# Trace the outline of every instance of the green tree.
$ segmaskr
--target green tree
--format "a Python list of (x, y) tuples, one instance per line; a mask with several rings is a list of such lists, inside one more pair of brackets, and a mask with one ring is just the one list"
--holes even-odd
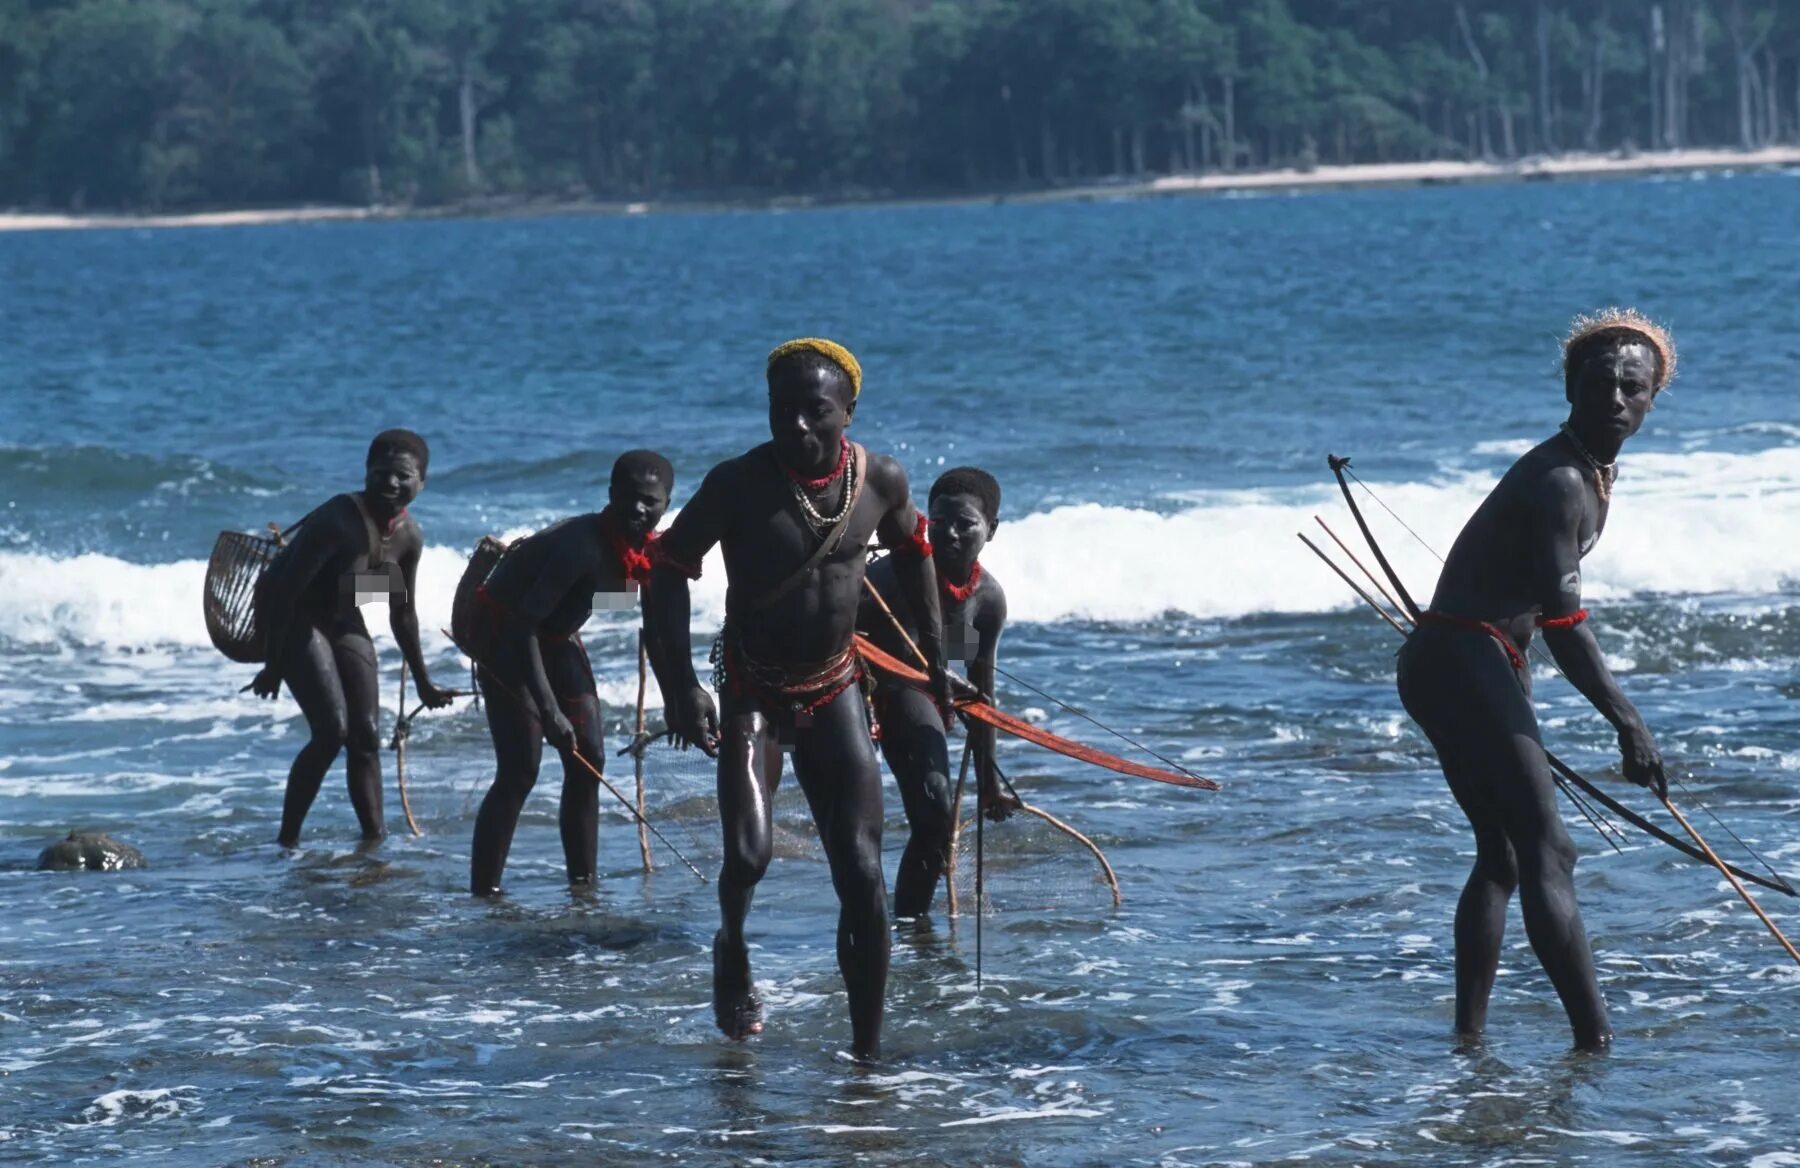
[(49, 198), (72, 207), (158, 205), (192, 195), (183, 182), (192, 165), (183, 146), (171, 140), (171, 116), (181, 92), (176, 53), (194, 19), (190, 10), (160, 0), (87, 0), (50, 14), (41, 69), (43, 129), (36, 158), (38, 183)]
[(39, 18), (29, 0), (0, 0), (0, 200), (17, 200), (24, 191), (32, 166), (30, 136), (43, 125), (43, 119), (33, 119), (33, 109), (39, 99), (39, 66), (44, 46), (45, 22)]
[(171, 66), (176, 84), (174, 105), (169, 114), (169, 139), (178, 146), (182, 168), (175, 176), (182, 190), (206, 202), (260, 202), (290, 197), (304, 173), (313, 116), (311, 81), (304, 63), (282, 28), (256, 12), (249, 0), (208, 0), (175, 49)]
[(417, 193), (421, 172), (436, 160), (441, 151), (436, 110), (438, 95), (445, 90), (447, 73), (443, 59), (428, 48), (441, 29), (435, 19), (443, 12), (428, 0), (317, 0), (317, 7), (306, 10), (303, 51), (309, 62), (325, 141), (319, 154), (337, 169), (333, 184), (343, 193), (370, 203), (411, 200)]
[(578, 144), (580, 169), (587, 189), (598, 194), (641, 193), (660, 181), (647, 127), (654, 119), (652, 104), (657, 26), (654, 7), (632, 0), (592, 0), (579, 6), (578, 19), (558, 27), (546, 51), (548, 71), (542, 84), (560, 88), (561, 98), (540, 89), (541, 106), (561, 105), (573, 118), (571, 142)]
[(1244, 9), (1237, 22), (1244, 60), (1254, 63), (1245, 80), (1245, 112), (1261, 128), (1262, 162), (1276, 166), (1283, 158), (1300, 160), (1316, 146), (1313, 134), (1321, 121), (1319, 64), (1323, 37), (1315, 30), (1295, 21), (1284, 0), (1252, 0)]
[(1513, 158), (1526, 152), (1800, 141), (1800, 3), (1795, 0), (0, 0), (0, 198), (71, 205), (140, 207), (327, 198), (430, 203), (493, 192), (613, 198), (945, 191), (1068, 183), (1155, 172), (1452, 157)]

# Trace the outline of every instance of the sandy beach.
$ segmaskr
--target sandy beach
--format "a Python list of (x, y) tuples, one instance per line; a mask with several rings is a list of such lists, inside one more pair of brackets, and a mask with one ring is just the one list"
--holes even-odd
[(394, 212), (376, 208), (337, 206), (308, 206), (267, 209), (218, 211), (178, 214), (137, 215), (123, 214), (78, 214), (47, 212), (0, 212), (0, 231), (47, 231), (81, 229), (203, 227), (241, 226), (320, 221), (353, 220), (393, 216)]
[(1428, 161), (1168, 176), (1022, 191), (933, 198), (879, 198), (860, 200), (785, 196), (764, 201), (555, 202), (493, 201), (425, 208), (318, 206), (139, 215), (0, 211), (0, 232), (89, 229), (226, 227), (375, 219), (480, 217), (559, 214), (632, 214), (754, 208), (805, 209), (809, 207), (935, 203), (1081, 201), (1104, 199), (1291, 192), (1299, 193), (1371, 188), (1633, 178), (1656, 174), (1722, 172), (1800, 167), (1800, 145), (1755, 150), (1685, 150), (1622, 155), (1570, 154), (1498, 162)]
[(1730, 150), (1690, 150), (1620, 155), (1576, 154), (1534, 157), (1506, 162), (1441, 161), (1318, 167), (1305, 171), (1291, 169), (1239, 174), (1218, 173), (1193, 176), (1166, 176), (1145, 184), (1147, 192), (1160, 194), (1223, 193), (1231, 191), (1370, 187), (1621, 178), (1669, 173), (1775, 169), (1800, 165), (1800, 146), (1779, 146), (1752, 151)]

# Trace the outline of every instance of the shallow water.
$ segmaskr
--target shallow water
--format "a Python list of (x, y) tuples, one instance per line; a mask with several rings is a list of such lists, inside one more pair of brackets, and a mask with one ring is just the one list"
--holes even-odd
[[(1391, 689), (1393, 639), (1292, 538), (1317, 510), (1347, 531), (1322, 455), (1349, 452), (1383, 499), (1440, 549), (1511, 456), (1559, 420), (1553, 337), (1576, 308), (1634, 300), (1677, 326), (1685, 373), (1624, 460), (1613, 524), (1588, 563), (1600, 638), (1689, 790), (1781, 869), (1800, 869), (1800, 621), (1792, 371), (1800, 344), (1774, 308), (1797, 292), (1796, 179), (1766, 178), (1187, 202), (0, 236), (0, 316), (18, 324), (0, 406), (0, 898), (0, 1161), (262, 1164), (1591, 1164), (1800, 1165), (1793, 1085), (1797, 971), (1718, 877), (1642, 837), (1618, 855), (1571, 812), (1581, 898), (1620, 1041), (1607, 1058), (1569, 1056), (1564, 1019), (1514, 917), (1485, 1049), (1452, 1053), (1450, 915), (1471, 854), (1466, 827)], [(797, 794), (783, 793), (781, 847), (751, 919), (768, 1032), (744, 1046), (717, 1038), (708, 1007), (713, 895), (661, 849), (647, 878), (625, 819), (603, 822), (601, 888), (579, 897), (562, 886), (552, 772), (525, 812), (500, 903), (464, 895), (472, 814), (492, 765), (478, 713), (421, 717), (408, 752), (419, 839), (406, 835), (390, 785), (390, 840), (359, 851), (340, 779), (329, 778), (296, 854), (272, 845), (284, 771), (303, 731), (291, 702), (255, 703), (206, 644), (196, 592), (212, 533), (290, 517), (354, 480), (369, 431), (412, 423), (433, 441), (422, 623), (443, 624), (460, 557), (474, 538), (598, 504), (613, 453), (646, 442), (674, 455), (684, 496), (710, 461), (758, 439), (758, 354), (803, 330), (843, 337), (870, 369), (859, 435), (902, 456), (922, 495), (942, 457), (994, 468), (1008, 495), (989, 563), (1013, 601), (1003, 666), (1227, 784), (1215, 795), (1114, 778), (1018, 745), (1002, 761), (1025, 795), (1095, 837), (1117, 869), (1125, 900), (1115, 911), (1084, 853), (1018, 823), (990, 829), (993, 912), (982, 918), (979, 993), (973, 916), (897, 937), (882, 1066), (854, 1068), (832, 940), (835, 905)], [(718, 856), (709, 780), (697, 758), (654, 751), (648, 779), (655, 821), (708, 872)], [(1553, 748), (1642, 810), (1642, 794), (1618, 782), (1605, 726), (1566, 685), (1541, 671), (1536, 698)], [(28, 870), (38, 848), (72, 827), (110, 831), (145, 851), (146, 871), (59, 875)], [(627, 618), (602, 614), (587, 637), (620, 735), (636, 688)], [(1003, 678), (1001, 704), (1100, 745), (1093, 728)], [(1430, 591), (1432, 557), (1382, 515), (1379, 530), (1416, 594)], [(697, 629), (717, 619), (717, 567), (699, 592)], [(432, 635), (433, 668), (454, 685), (460, 659)], [(894, 799), (885, 846), (891, 872), (905, 834)], [(1653, 249), (1598, 230), (1628, 220)]]

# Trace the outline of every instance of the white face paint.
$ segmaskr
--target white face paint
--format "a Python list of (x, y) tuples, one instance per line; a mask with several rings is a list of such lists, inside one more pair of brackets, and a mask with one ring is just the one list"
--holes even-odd
[(1563, 576), (1559, 582), (1560, 591), (1565, 595), (1579, 598), (1581, 589), (1581, 579), (1579, 571), (1574, 571)]
[(1596, 531), (1587, 536), (1582, 542), (1580, 548), (1580, 555), (1584, 557), (1590, 552), (1597, 542), (1600, 533)]

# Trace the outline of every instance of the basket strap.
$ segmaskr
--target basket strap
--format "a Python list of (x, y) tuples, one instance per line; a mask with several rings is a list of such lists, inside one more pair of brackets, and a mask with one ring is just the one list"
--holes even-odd
[(364, 524), (369, 541), (368, 560), (368, 568), (373, 569), (384, 566), (386, 540), (380, 536), (378, 527), (364, 500), (361, 492), (350, 493), (349, 498), (354, 502)]
[(280, 528), (275, 522), (271, 521), (267, 526), (276, 547), (281, 548), (286, 546), (287, 539), (305, 523), (317, 512), (317, 508), (308, 512), (285, 529)]

